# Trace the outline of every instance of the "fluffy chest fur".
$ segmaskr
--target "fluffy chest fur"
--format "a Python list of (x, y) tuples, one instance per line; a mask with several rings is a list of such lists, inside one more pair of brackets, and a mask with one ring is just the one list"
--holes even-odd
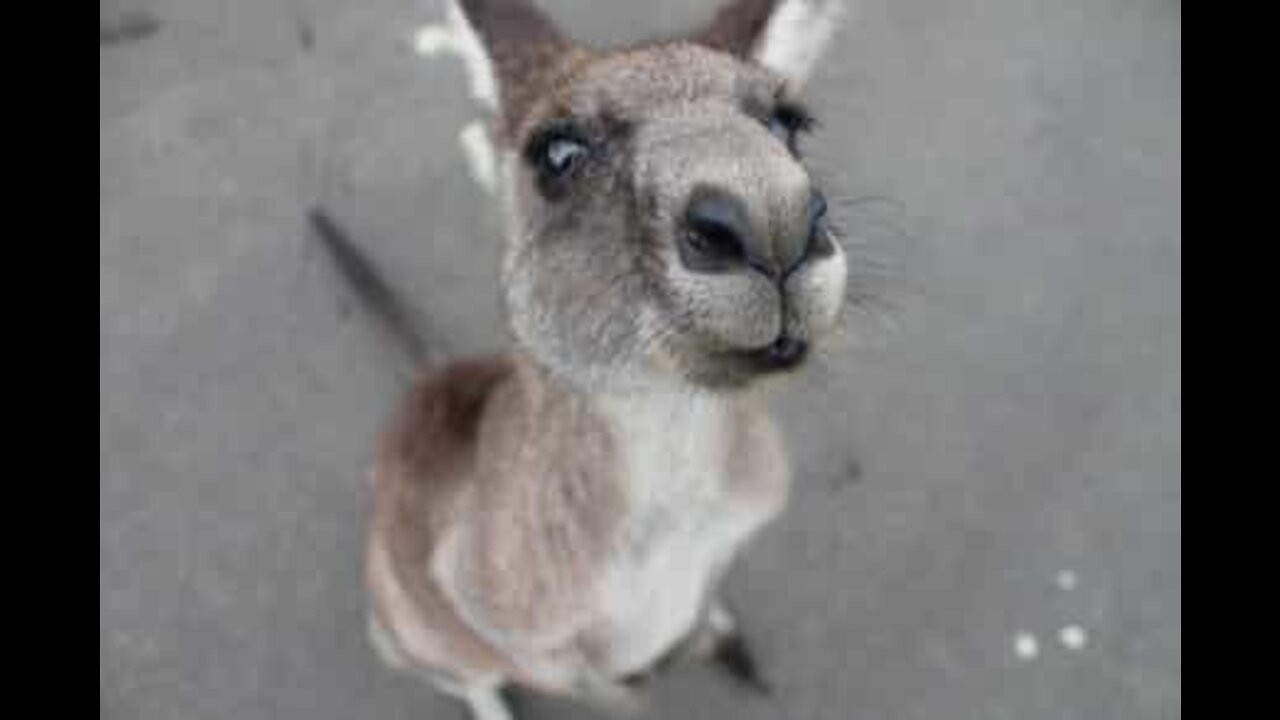
[[(740, 414), (724, 400), (704, 395), (677, 394), (616, 403), (606, 410), (618, 438), (621, 466), (626, 478), (626, 511), (602, 583), (603, 619), (596, 639), (604, 663), (613, 674), (624, 674), (644, 669), (694, 628), (717, 581), (738, 548), (778, 510), (778, 503), (762, 502), (760, 495), (749, 492), (754, 479), (732, 476), (751, 464), (734, 461), (733, 454), (747, 449)], [(778, 474), (779, 462), (757, 464), (755, 471)]]

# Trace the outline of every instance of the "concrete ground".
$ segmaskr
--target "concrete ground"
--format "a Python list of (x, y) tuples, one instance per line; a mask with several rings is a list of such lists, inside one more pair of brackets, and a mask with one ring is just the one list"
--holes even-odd
[[(848, 348), (828, 357), (776, 403), (794, 452), (797, 482), (788, 513), (748, 551), (727, 582), (778, 692), (768, 701), (742, 694), (707, 669), (689, 668), (656, 683), (645, 718), (1178, 719), (1181, 710), (1181, 8), (1175, 0), (864, 0), (811, 87), (824, 125), (808, 152), (846, 198), (886, 198), (845, 207), (852, 232), (901, 267), (891, 324), (854, 322)], [(434, 0), (101, 0), (100, 92), (100, 713), (105, 718), (457, 718), (459, 710), (421, 685), (380, 668), (366, 643), (359, 561), (368, 500), (361, 478), (375, 433), (402, 387), (395, 363), (304, 235), (303, 210), (322, 201), (430, 318), (432, 341), (458, 354), (503, 346), (496, 296), (497, 225), (492, 203), (471, 181), (457, 132), (477, 115), (456, 60), (416, 58), (409, 46), (414, 27), (440, 17)], [(571, 31), (590, 41), (631, 40), (672, 31), (710, 13), (711, 1), (543, 0)], [(531, 701), (530, 718), (593, 718), (560, 702)]]

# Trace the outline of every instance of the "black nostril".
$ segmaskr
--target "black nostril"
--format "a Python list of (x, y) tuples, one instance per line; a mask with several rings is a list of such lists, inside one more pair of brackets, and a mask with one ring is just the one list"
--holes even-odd
[(827, 202), (822, 194), (814, 190), (811, 194), (808, 211), (809, 224), (811, 232), (815, 231), (818, 225), (826, 215), (828, 208)]
[(783, 368), (793, 367), (803, 361), (807, 353), (807, 345), (805, 341), (789, 337), (784, 335), (775, 340), (768, 348), (769, 359), (778, 367)]
[(694, 194), (687, 207), (679, 244), (681, 258), (685, 265), (693, 270), (711, 272), (729, 269), (746, 257), (746, 245), (748, 230), (748, 222), (745, 209), (739, 200), (725, 192), (709, 188), (699, 188)]
[(743, 249), (739, 235), (730, 227), (713, 220), (702, 219), (690, 222), (687, 231), (687, 240), (695, 250), (701, 254), (712, 258), (735, 259), (742, 257)]
[(805, 249), (805, 256), (819, 258), (828, 256), (834, 252), (834, 247), (830, 238), (824, 230), (823, 221), (827, 213), (828, 206), (824, 196), (819, 191), (813, 191), (810, 198), (809, 209), (809, 235)]

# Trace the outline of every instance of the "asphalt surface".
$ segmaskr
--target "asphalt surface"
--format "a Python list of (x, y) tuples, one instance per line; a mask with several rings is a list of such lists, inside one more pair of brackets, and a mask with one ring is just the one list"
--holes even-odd
[[(1181, 709), (1181, 3), (1164, 0), (864, 0), (810, 87), (824, 127), (808, 150), (839, 196), (852, 234), (897, 272), (888, 319), (854, 318), (847, 343), (776, 402), (798, 473), (790, 509), (742, 558), (727, 583), (777, 691), (770, 701), (744, 694), (705, 668), (685, 668), (655, 683), (645, 717), (1008, 720), (1180, 718)], [(420, 684), (380, 668), (365, 640), (360, 557), (368, 500), (362, 480), (374, 435), (403, 386), (401, 370), (305, 235), (304, 211), (319, 202), (344, 223), (429, 321), (429, 341), (455, 355), (501, 348), (506, 342), (496, 299), (497, 212), (471, 179), (457, 133), (477, 116), (457, 61), (412, 54), (413, 29), (440, 16), (433, 1), (102, 0), (100, 74), (100, 703), (103, 718), (460, 718), (459, 709)], [(713, 2), (543, 1), (577, 37), (601, 43), (668, 33), (709, 14)], [(535, 698), (525, 707), (529, 718), (590, 718), (589, 711)]]

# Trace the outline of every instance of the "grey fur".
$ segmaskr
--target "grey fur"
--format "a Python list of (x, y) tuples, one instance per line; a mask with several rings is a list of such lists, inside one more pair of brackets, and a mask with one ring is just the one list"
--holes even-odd
[[(381, 653), (396, 665), (431, 678), (485, 719), (506, 716), (496, 690), (509, 682), (611, 706), (632, 706), (637, 699), (624, 682), (705, 629), (717, 584), (737, 550), (784, 506), (790, 474), (780, 437), (767, 416), (761, 391), (775, 374), (754, 359), (777, 337), (818, 343), (836, 320), (845, 282), (843, 252), (810, 253), (791, 273), (770, 275), (745, 266), (718, 273), (692, 271), (681, 262), (676, 246), (689, 197), (697, 187), (714, 186), (739, 198), (766, 254), (795, 256), (801, 234), (809, 238), (812, 180), (799, 158), (768, 128), (772, 107), (795, 100), (798, 85), (738, 55), (690, 42), (657, 43), (608, 54), (572, 47), (527, 1), (461, 3), (475, 35), (488, 45), (499, 98), (500, 188), (509, 228), (501, 275), (515, 348), (506, 356), (458, 362), (421, 381), (382, 440), (373, 476), (376, 497), (368, 564), (374, 636)], [(565, 175), (550, 173), (538, 163), (540, 142), (565, 133), (587, 150)]]

